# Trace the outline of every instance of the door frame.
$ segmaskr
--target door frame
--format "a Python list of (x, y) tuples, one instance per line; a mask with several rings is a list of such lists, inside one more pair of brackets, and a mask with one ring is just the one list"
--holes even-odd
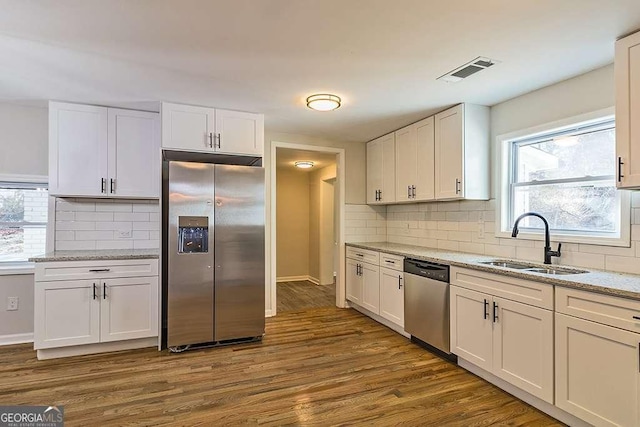
[(336, 178), (338, 186), (334, 187), (338, 193), (338, 210), (337, 227), (339, 263), (337, 267), (336, 286), (336, 306), (340, 308), (347, 308), (344, 272), (345, 268), (345, 236), (344, 232), (345, 212), (345, 150), (340, 148), (272, 141), (270, 145), (270, 157), (268, 165), (268, 185), (266, 186), (267, 216), (266, 220), (268, 225), (265, 238), (267, 264), (266, 293), (267, 303), (265, 309), (265, 316), (269, 317), (277, 315), (276, 276), (276, 172), (277, 167), (276, 160), (277, 149), (281, 148), (330, 153), (336, 154)]

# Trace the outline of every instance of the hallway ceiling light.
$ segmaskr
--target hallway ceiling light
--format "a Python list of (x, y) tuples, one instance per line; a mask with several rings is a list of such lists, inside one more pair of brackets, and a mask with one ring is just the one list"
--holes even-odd
[(309, 96), (306, 100), (306, 104), (308, 108), (318, 111), (329, 111), (337, 109), (341, 106), (341, 98), (335, 95), (327, 94), (316, 94)]
[(314, 166), (314, 162), (310, 161), (297, 161), (294, 163), (296, 167), (304, 169), (312, 168)]

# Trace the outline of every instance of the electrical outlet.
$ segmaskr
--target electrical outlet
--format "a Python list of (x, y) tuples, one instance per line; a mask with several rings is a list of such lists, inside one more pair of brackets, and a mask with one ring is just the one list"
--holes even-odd
[(17, 297), (7, 297), (7, 311), (14, 311), (18, 310), (19, 306), (19, 298)]
[(131, 238), (132, 236), (132, 231), (129, 229), (122, 229), (117, 231), (117, 237), (121, 239)]

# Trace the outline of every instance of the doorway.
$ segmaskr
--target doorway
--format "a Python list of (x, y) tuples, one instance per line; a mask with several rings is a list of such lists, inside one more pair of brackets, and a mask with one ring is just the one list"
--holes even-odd
[[(270, 210), (271, 214), (270, 229), (271, 262), (270, 283), (271, 316), (280, 311), (300, 310), (325, 306), (344, 306), (344, 282), (341, 272), (345, 270), (340, 260), (344, 258), (343, 229), (344, 194), (343, 163), (344, 150), (327, 147), (306, 146), (274, 142), (271, 151), (271, 184), (269, 190)], [(313, 166), (303, 170), (294, 164), (301, 161), (312, 162)]]

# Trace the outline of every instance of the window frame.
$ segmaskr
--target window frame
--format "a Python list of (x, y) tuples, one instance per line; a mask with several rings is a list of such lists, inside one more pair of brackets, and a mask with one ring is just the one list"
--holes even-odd
[[(604, 109), (584, 114), (497, 136), (496, 140), (498, 173), (498, 182), (496, 194), (496, 219), (495, 236), (499, 238), (511, 238), (511, 223), (514, 219), (511, 202), (515, 188), (511, 180), (514, 175), (516, 166), (513, 160), (513, 148), (515, 143), (524, 142), (531, 142), (540, 137), (553, 133), (569, 132), (581, 127), (589, 127), (615, 118), (614, 107)], [(618, 234), (614, 236), (609, 233), (599, 233), (595, 232), (585, 233), (555, 230), (551, 231), (552, 240), (570, 243), (625, 247), (631, 247), (631, 217), (630, 192), (625, 190), (616, 190), (619, 199), (620, 213), (619, 223), (620, 229)], [(543, 230), (521, 227), (518, 238), (525, 240), (544, 240)], [(580, 179), (567, 179), (566, 182), (576, 182)], [(592, 177), (587, 180), (595, 181), (597, 177)], [(551, 183), (559, 180), (550, 180), (544, 182)], [(599, 178), (605, 178), (610, 179), (608, 175)]]
[[(48, 192), (48, 176), (38, 175), (28, 175), (0, 174), (0, 183), (13, 183), (19, 185), (24, 185), (25, 188), (37, 188), (38, 185), (45, 185)], [(0, 275), (8, 275), (33, 274), (34, 270), (34, 263), (24, 260), (19, 261), (0, 261)], [(48, 202), (47, 213), (47, 222), (31, 222), (27, 221), (17, 222), (11, 222), (12, 225), (16, 225), (20, 227), (35, 225), (44, 227), (46, 235), (46, 241), (44, 251), (48, 251), (50, 239), (50, 228), (48, 226), (51, 215), (51, 204)], [(0, 222), (0, 225), (5, 225), (7, 222)]]

